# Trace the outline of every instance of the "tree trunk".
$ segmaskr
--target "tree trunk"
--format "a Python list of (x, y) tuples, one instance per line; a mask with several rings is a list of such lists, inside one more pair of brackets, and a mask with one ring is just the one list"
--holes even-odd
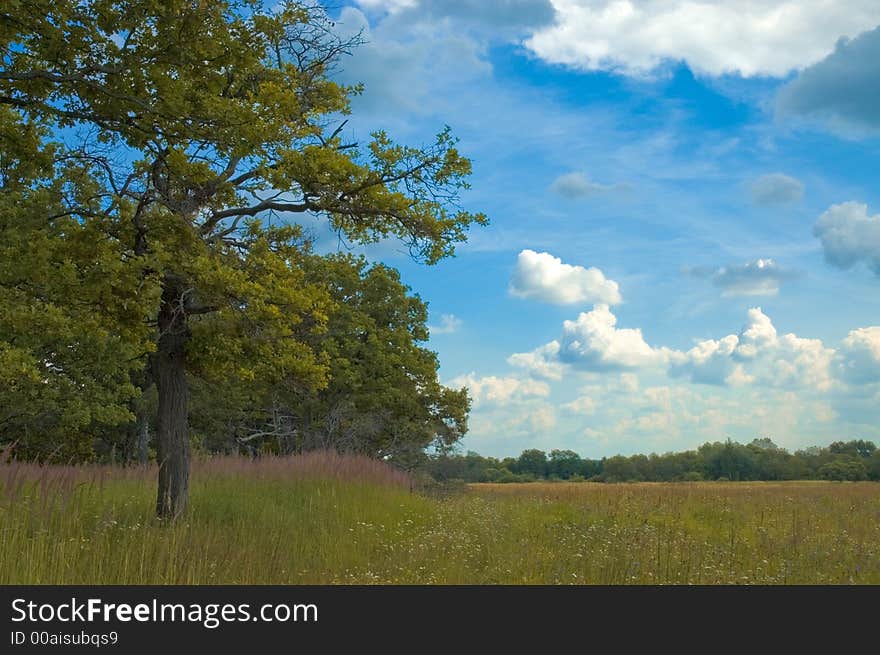
[(163, 291), (158, 320), (160, 333), (157, 351), (153, 357), (153, 372), (158, 394), (157, 429), (157, 458), (159, 465), (158, 489), (156, 511), (159, 518), (176, 518), (187, 509), (190, 456), (188, 428), (188, 393), (186, 375), (186, 349), (189, 333), (182, 300), (183, 294), (179, 286), (166, 280)]

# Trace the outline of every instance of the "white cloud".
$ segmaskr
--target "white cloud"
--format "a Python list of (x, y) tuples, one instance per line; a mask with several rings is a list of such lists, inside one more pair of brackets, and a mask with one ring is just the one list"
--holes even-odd
[(671, 371), (672, 375), (687, 374), (693, 382), (708, 384), (725, 384), (728, 379), (738, 381), (742, 380), (742, 369), (738, 375), (731, 357), (739, 341), (737, 335), (729, 335), (719, 340), (704, 340), (699, 342), (682, 356), (677, 354), (673, 359)]
[(841, 377), (850, 382), (857, 384), (880, 382), (880, 325), (852, 330), (843, 341), (840, 351), (838, 364)]
[(591, 180), (583, 172), (573, 172), (562, 175), (555, 179), (551, 186), (551, 190), (561, 195), (570, 199), (579, 199), (599, 194), (617, 189), (619, 185), (604, 185)]
[(635, 417), (626, 418), (618, 422), (614, 427), (614, 431), (621, 434), (634, 433), (655, 433), (660, 432), (668, 434), (675, 426), (676, 420), (681, 418), (670, 412), (653, 412)]
[(506, 361), (512, 366), (524, 369), (533, 375), (553, 380), (558, 380), (562, 378), (563, 370), (563, 365), (559, 362), (558, 357), (560, 346), (559, 342), (555, 340), (530, 352), (514, 353)]
[(748, 310), (748, 321), (741, 332), (738, 340), (739, 344), (736, 349), (736, 354), (742, 358), (751, 359), (757, 356), (760, 350), (774, 345), (777, 341), (777, 332), (771, 320), (758, 306)]
[(828, 390), (833, 384), (831, 365), (836, 351), (825, 347), (821, 340), (802, 338), (792, 334), (785, 334), (779, 341), (772, 372), (772, 385), (782, 387), (811, 386), (821, 390)]
[[(484, 453), (484, 445), (497, 445), (509, 454), (513, 453), (517, 454), (528, 444), (533, 444), (536, 438), (544, 437), (551, 444), (558, 443), (558, 436), (554, 430), (558, 423), (555, 407), (540, 399), (530, 401), (514, 406), (489, 405), (477, 407), (472, 413), (469, 422), (468, 441), (476, 445), (475, 440), (481, 444), (476, 449)], [(523, 445), (511, 444), (511, 440)]]
[(523, 379), (511, 376), (507, 377), (488, 376), (480, 377), (473, 372), (465, 375), (459, 376), (447, 382), (446, 386), (453, 388), (467, 387), (475, 405), (486, 404), (506, 405), (530, 397), (545, 397), (549, 395), (550, 389), (547, 383), (530, 379)]
[(851, 201), (832, 206), (820, 216), (813, 229), (813, 233), (821, 242), (826, 260), (832, 265), (842, 269), (848, 269), (860, 262), (866, 263), (876, 274), (880, 276), (880, 215), (869, 216), (867, 204)]
[(794, 272), (782, 267), (771, 258), (754, 260), (743, 264), (734, 264), (715, 269), (697, 268), (689, 271), (692, 275), (710, 279), (714, 285), (722, 290), (722, 296), (726, 297), (741, 296), (772, 296), (778, 293), (782, 282), (796, 276)]
[(590, 396), (581, 396), (572, 401), (561, 405), (562, 409), (572, 414), (581, 415), (591, 415), (595, 413), (596, 409), (595, 401)]
[[(782, 116), (796, 116), (823, 122), (834, 131), (846, 136), (860, 136), (880, 132), (880, 101), (877, 91), (880, 80), (880, 27), (849, 40), (841, 38), (832, 54), (804, 71), (793, 81), (783, 88), (778, 97), (777, 108)], [(873, 28), (880, 19), (876, 4)]]
[(616, 328), (617, 318), (605, 304), (598, 304), (589, 312), (582, 312), (575, 321), (566, 320), (563, 324), (563, 337), (560, 345), (559, 356), (561, 360), (587, 370), (616, 370), (652, 366), (662, 364), (667, 361), (670, 352), (666, 349), (654, 349), (645, 342), (640, 329), (624, 328)]
[(685, 399), (690, 395), (684, 389), (667, 386), (653, 386), (645, 389), (641, 397), (637, 400), (637, 404), (641, 407), (650, 409), (671, 411), (673, 408), (673, 401), (680, 401)]
[(626, 371), (620, 371), (616, 373), (605, 371), (594, 372), (593, 371), (581, 372), (581, 377), (590, 380), (590, 384), (582, 385), (579, 389), (579, 396), (589, 396), (595, 399), (611, 394), (617, 397), (630, 399), (638, 393), (641, 387), (639, 376), (635, 373)]
[(753, 384), (787, 388), (798, 387), (810, 387), (822, 390), (828, 390), (833, 384), (831, 365), (836, 351), (825, 347), (821, 340), (803, 338), (793, 334), (786, 334), (780, 337), (770, 318), (759, 308), (751, 308), (748, 314), (748, 321), (739, 335), (729, 335), (719, 340), (703, 340), (684, 354), (673, 354), (670, 374), (674, 376), (687, 376), (693, 382), (707, 384), (738, 386)]
[(767, 207), (789, 205), (802, 199), (804, 192), (804, 184), (793, 177), (780, 173), (772, 173), (757, 178), (750, 186), (751, 199), (754, 205)]
[(849, 0), (843, 3), (824, 0), (654, 0), (552, 0), (557, 13), (555, 24), (536, 31), (524, 44), (545, 61), (588, 70), (604, 69), (639, 75), (649, 72), (665, 61), (686, 61), (694, 71), (715, 75), (738, 73), (746, 77), (760, 75), (782, 76), (817, 62), (830, 53), (839, 37), (856, 35), (877, 24), (877, 0)]
[(742, 364), (736, 364), (733, 368), (732, 372), (726, 377), (724, 381), (727, 386), (735, 387), (748, 385), (753, 383), (755, 380), (754, 376), (747, 374)]
[(594, 303), (598, 302), (612, 305), (622, 302), (618, 284), (614, 281), (606, 278), (602, 271), (594, 267), (586, 268), (563, 263), (561, 259), (546, 252), (540, 253), (527, 249), (519, 253), (516, 267), (512, 276), (509, 288), (511, 294), (521, 298), (534, 299), (556, 304)]
[(461, 319), (457, 318), (454, 314), (442, 314), (440, 318), (440, 324), (437, 326), (428, 326), (429, 330), (431, 334), (449, 334), (457, 332), (463, 323)]
[[(639, 328), (617, 328), (617, 318), (606, 305), (598, 304), (589, 312), (583, 312), (574, 320), (564, 321), (562, 337), (530, 352), (513, 354), (508, 360), (510, 364), (527, 370), (534, 375), (560, 381), (567, 365), (583, 372), (601, 374), (647, 369), (666, 371), (673, 377), (684, 377), (693, 383), (732, 387), (752, 385), (785, 388), (809, 388), (827, 391), (835, 385), (833, 364), (836, 357), (835, 349), (826, 347), (820, 339), (804, 338), (792, 333), (780, 335), (770, 318), (758, 307), (749, 309), (747, 321), (738, 334), (730, 334), (719, 339), (702, 339), (687, 351), (652, 346), (646, 342)], [(880, 327), (853, 331), (844, 345), (851, 356), (837, 367), (851, 369), (851, 377), (869, 378), (875, 374), (873, 348), (880, 350)], [(584, 391), (592, 396), (601, 389), (611, 392), (612, 388), (633, 393), (638, 391), (638, 380), (629, 372), (619, 384), (603, 377), (602, 386), (585, 387)]]

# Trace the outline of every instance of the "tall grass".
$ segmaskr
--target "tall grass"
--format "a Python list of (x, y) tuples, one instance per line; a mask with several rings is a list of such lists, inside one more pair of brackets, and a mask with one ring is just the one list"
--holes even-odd
[(473, 485), (465, 493), (441, 500), (412, 492), (408, 476), (378, 461), (329, 453), (315, 453), (298, 457), (261, 459), (225, 458), (198, 461), (193, 466), (191, 512), (181, 521), (165, 525), (153, 518), (155, 470), (100, 467), (39, 466), (12, 462), (0, 465), (0, 583), (17, 584), (424, 583), (682, 583), (880, 583), (880, 485), (872, 483), (746, 483)]

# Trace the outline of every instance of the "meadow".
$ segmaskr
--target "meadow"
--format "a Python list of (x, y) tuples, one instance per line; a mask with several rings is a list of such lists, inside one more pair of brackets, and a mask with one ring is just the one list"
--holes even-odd
[(285, 458), (217, 458), (193, 463), (190, 513), (174, 523), (154, 519), (155, 468), (41, 466), (13, 462), (0, 464), (0, 584), (317, 584), (340, 583), (440, 584), (880, 584), (880, 483), (795, 482), (706, 482), (612, 484), (588, 483), (475, 484), (444, 495), (417, 487), (410, 477), (375, 460), (326, 453)]

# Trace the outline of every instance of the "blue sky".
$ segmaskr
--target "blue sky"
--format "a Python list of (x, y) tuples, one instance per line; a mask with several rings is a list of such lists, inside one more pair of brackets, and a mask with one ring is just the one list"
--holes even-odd
[[(345, 82), (364, 82), (366, 92), (355, 100), (346, 136), (358, 140), (379, 127), (406, 144), (426, 143), (448, 123), (475, 167), (464, 207), (488, 214), (492, 225), (475, 229), (455, 257), (428, 268), (411, 262), (392, 241), (368, 248), (367, 255), (400, 268), (404, 281), (429, 302), (433, 330), (430, 345), (440, 356), (442, 382), (469, 388), (475, 401), (464, 448), (502, 457), (529, 448), (570, 448), (585, 456), (678, 450), (729, 437), (743, 441), (765, 435), (790, 449), (855, 436), (880, 441), (880, 30), (875, 0), (722, 1), (644, 0), (357, 0), (331, 10), (343, 35), (362, 31), (366, 41), (336, 73)], [(338, 247), (329, 236), (322, 247)]]

